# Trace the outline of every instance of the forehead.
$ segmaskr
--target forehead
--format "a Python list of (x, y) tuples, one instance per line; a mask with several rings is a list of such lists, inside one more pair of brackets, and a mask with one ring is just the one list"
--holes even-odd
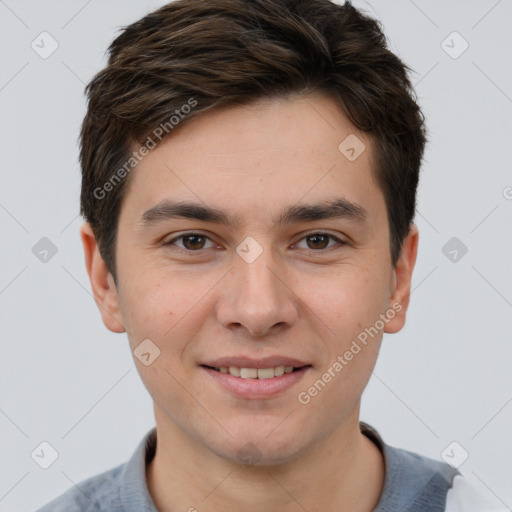
[(260, 215), (274, 205), (334, 199), (342, 195), (354, 203), (367, 204), (369, 210), (383, 205), (382, 195), (373, 177), (373, 143), (369, 136), (360, 132), (350, 123), (337, 103), (327, 96), (314, 95), (284, 99), (265, 99), (246, 106), (230, 107), (204, 114), (191, 120), (154, 149), (138, 164), (130, 178), (130, 186), (124, 201), (140, 212), (167, 199), (184, 199), (202, 202), (214, 207), (244, 211), (248, 214)]

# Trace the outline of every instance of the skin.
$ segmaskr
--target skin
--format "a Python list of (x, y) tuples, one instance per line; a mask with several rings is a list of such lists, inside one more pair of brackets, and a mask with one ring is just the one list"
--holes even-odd
[[(353, 127), (337, 104), (325, 95), (312, 95), (262, 101), (246, 106), (219, 110), (191, 120), (144, 158), (134, 172), (120, 212), (117, 243), (117, 287), (101, 257), (91, 228), (87, 223), (80, 229), (92, 288), (106, 327), (114, 332), (127, 332), (132, 351), (146, 338), (160, 348), (160, 355), (149, 367), (134, 358), (138, 371), (154, 402), (158, 442), (155, 458), (147, 467), (147, 485), (159, 510), (332, 511), (370, 512), (377, 504), (384, 482), (384, 464), (379, 450), (358, 430), (360, 399), (375, 364), (384, 331), (393, 334), (404, 326), (418, 244), (418, 230), (413, 224), (395, 267), (390, 260), (388, 219), (383, 194), (373, 177), (373, 140)], [(270, 399), (241, 399), (224, 390), (198, 365), (208, 359), (237, 355), (259, 358), (276, 354), (298, 358), (312, 365), (301, 381)], [(164, 199), (187, 200), (222, 209), (241, 220), (236, 228), (183, 217), (143, 226), (139, 222), (144, 212)], [(342, 197), (367, 210), (365, 223), (343, 218), (275, 225), (279, 213), (288, 206), (326, 201)], [(396, 304), (402, 309), (306, 406), (297, 401), (298, 392), (307, 390), (350, 346), (360, 333)], [(355, 134), (367, 148), (355, 161), (349, 161), (337, 148), (349, 134)], [(237, 246), (249, 235), (262, 247), (262, 254), (250, 265), (236, 253)], [(260, 457), (255, 465), (244, 465), (237, 454), (248, 442), (256, 446)], [(191, 232), (208, 237), (204, 239), (180, 239), (169, 245), (163, 244)], [(340, 239), (317, 239), (306, 236), (326, 232)]]

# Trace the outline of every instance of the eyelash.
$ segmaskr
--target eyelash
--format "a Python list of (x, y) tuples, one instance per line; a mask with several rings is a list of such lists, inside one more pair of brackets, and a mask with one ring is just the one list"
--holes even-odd
[[(326, 236), (335, 241), (341, 247), (349, 244), (330, 233), (321, 231), (316, 231), (307, 234), (302, 237), (297, 243), (298, 243), (307, 238), (315, 235), (319, 235)], [(198, 236), (204, 238), (213, 242), (208, 236), (201, 233), (195, 232), (187, 232), (189, 233), (184, 233), (168, 241), (163, 244), (165, 246), (170, 246), (175, 244), (179, 240), (189, 237), (194, 236)], [(177, 246), (179, 250), (190, 253), (199, 253), (211, 248), (204, 248), (196, 250), (191, 250)], [(327, 250), (332, 248), (333, 246), (322, 249), (310, 249), (311, 251), (316, 252), (324, 252)]]

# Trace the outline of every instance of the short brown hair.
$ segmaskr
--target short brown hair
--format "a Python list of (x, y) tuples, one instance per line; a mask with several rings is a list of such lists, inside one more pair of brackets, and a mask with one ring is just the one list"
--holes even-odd
[(136, 163), (133, 147), (150, 140), (158, 127), (166, 127), (164, 139), (172, 134), (173, 128), (217, 108), (244, 104), (267, 97), (282, 97), (295, 93), (326, 93), (339, 102), (350, 121), (361, 131), (371, 134), (376, 150), (376, 178), (385, 198), (389, 220), (391, 258), (394, 265), (414, 217), (419, 174), (426, 138), (424, 119), (408, 76), (410, 68), (388, 49), (380, 23), (349, 4), (338, 5), (328, 0), (177, 0), (166, 5), (123, 29), (108, 49), (108, 65), (95, 76), (86, 88), (88, 107), (82, 126), (80, 141), (80, 160), (82, 171), (81, 213), (92, 226), (103, 258), (109, 270), (116, 280), (115, 247), (118, 220), (122, 201), (129, 179), (129, 171)]

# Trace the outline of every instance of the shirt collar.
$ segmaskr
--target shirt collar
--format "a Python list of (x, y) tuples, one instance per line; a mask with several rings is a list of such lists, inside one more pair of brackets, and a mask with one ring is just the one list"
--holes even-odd
[(119, 489), (120, 495), (120, 501), (123, 506), (123, 510), (129, 511), (158, 512), (149, 492), (146, 479), (146, 465), (153, 459), (156, 449), (156, 427), (150, 430), (139, 444), (136, 449), (130, 460), (126, 463), (122, 477), (122, 482)]

